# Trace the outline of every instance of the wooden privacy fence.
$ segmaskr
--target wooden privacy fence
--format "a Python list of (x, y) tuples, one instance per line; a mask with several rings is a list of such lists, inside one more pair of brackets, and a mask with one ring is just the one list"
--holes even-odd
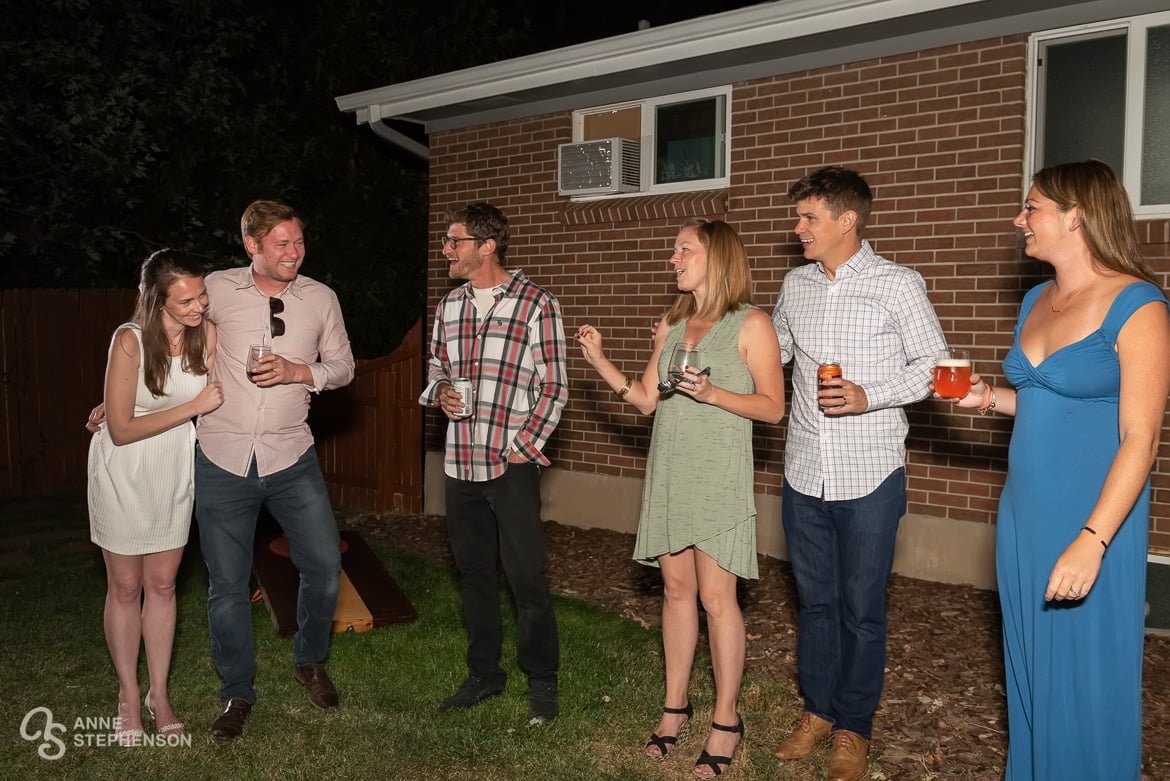
[(83, 488), (86, 483), (86, 461), (90, 435), (84, 428), (88, 413), (102, 398), (108, 346), (115, 326), (132, 318), (136, 290), (75, 290), (37, 289), (0, 291), (0, 360), (4, 378), (0, 391), (0, 498), (34, 497)]
[(423, 432), (424, 408), (417, 403), (423, 384), (423, 325), (418, 320), (398, 348), (390, 355), (359, 363), (353, 382), (346, 388), (321, 394), (313, 400), (309, 418), (316, 440), (321, 465), (334, 505), (378, 511), (421, 513), (423, 506)]
[[(0, 499), (33, 497), (83, 489), (86, 483), (86, 460), (90, 435), (83, 426), (90, 409), (101, 401), (108, 347), (114, 328), (132, 316), (135, 290), (34, 290), (0, 290)], [(354, 382), (347, 388), (313, 397), (310, 418), (326, 478), (335, 504), (378, 511), (421, 512), (423, 484), (422, 408), (416, 403), (424, 375), (422, 323), (417, 322), (401, 345), (391, 355), (359, 363)]]

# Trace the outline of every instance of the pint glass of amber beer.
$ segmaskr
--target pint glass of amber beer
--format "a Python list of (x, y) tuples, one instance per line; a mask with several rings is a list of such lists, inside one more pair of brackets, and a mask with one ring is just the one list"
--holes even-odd
[(971, 387), (971, 381), (972, 363), (968, 352), (963, 350), (944, 350), (938, 354), (934, 370), (934, 382), (935, 392), (943, 399), (960, 399), (967, 395)]

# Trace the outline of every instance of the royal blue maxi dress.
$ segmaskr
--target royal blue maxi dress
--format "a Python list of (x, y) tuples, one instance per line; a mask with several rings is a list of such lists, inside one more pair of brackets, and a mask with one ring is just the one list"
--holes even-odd
[(1141, 671), (1143, 652), (1146, 559), (1149, 521), (1149, 481), (1104, 556), (1098, 579), (1084, 600), (1045, 603), (1044, 595), (1054, 562), (1077, 535), (1096, 502), (1118, 449), (1120, 370), (1115, 344), (1121, 328), (1140, 306), (1166, 298), (1155, 286), (1139, 281), (1120, 291), (1098, 331), (1032, 365), (1019, 346), (1020, 329), (1045, 285), (1032, 289), (1024, 299), (1013, 345), (1004, 362), (1004, 375), (1018, 391), (1007, 478), (1000, 500), (997, 533), (997, 577), (1002, 610), (1009, 735), (1006, 781), (1049, 781), (1053, 779), (1139, 781), (1141, 744)]

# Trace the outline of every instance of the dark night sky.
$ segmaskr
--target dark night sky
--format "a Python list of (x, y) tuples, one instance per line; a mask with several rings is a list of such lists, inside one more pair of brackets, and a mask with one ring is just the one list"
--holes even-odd
[[(0, 16), (0, 52), (17, 53), (0, 73), (0, 222), (0, 246), (0, 287), (110, 285), (131, 278), (136, 259), (161, 246), (193, 247), (212, 259), (239, 255), (229, 229), (236, 206), (260, 192), (297, 195), (298, 204), (332, 226), (363, 223), (366, 206), (383, 202), (401, 204), (403, 222), (413, 219), (418, 187), (417, 160), (394, 150), (335, 109), (335, 96), (638, 31), (640, 19), (655, 27), (757, 4), (758, 0), (595, 0), (573, 3), (526, 0), (377, 0), (331, 4), (288, 3), (279, 13), (265, 14), (267, 3), (241, 0), (113, 0), (105, 3), (35, 2), (10, 4)], [(330, 250), (337, 257), (370, 255), (352, 231), (336, 228)], [(264, 17), (256, 34), (248, 16)]]
[(550, 45), (538, 48), (534, 52), (637, 31), (639, 20), (646, 20), (654, 27), (752, 5), (759, 4), (759, 0), (629, 0), (623, 2), (614, 0), (596, 0), (586, 3), (521, 3), (534, 8), (529, 13), (534, 32), (545, 34)]
[(654, 27), (758, 4), (762, 0), (591, 0), (581, 3), (553, 3), (528, 0), (498, 1), (491, 4), (498, 9), (504, 24), (513, 23), (532, 32), (523, 54), (549, 50), (637, 31), (640, 19)]

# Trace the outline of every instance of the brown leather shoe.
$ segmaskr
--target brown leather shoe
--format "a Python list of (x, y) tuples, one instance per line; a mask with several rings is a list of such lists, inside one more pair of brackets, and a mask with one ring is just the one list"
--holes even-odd
[(817, 744), (828, 737), (832, 730), (832, 723), (806, 711), (802, 715), (797, 726), (790, 736), (782, 742), (775, 753), (776, 758), (787, 760), (807, 758), (813, 752)]
[(294, 667), (294, 673), (295, 679), (308, 689), (309, 701), (315, 706), (324, 710), (330, 710), (338, 707), (339, 701), (338, 692), (327, 674), (324, 664), (317, 663)]
[(828, 781), (857, 781), (863, 777), (867, 770), (869, 741), (862, 738), (856, 733), (845, 730), (834, 730), (831, 735), (833, 750), (828, 763)]
[(240, 737), (243, 731), (244, 724), (250, 713), (253, 704), (239, 698), (229, 698), (224, 704), (224, 709), (220, 716), (214, 721), (210, 731), (211, 737), (219, 744), (229, 743)]

